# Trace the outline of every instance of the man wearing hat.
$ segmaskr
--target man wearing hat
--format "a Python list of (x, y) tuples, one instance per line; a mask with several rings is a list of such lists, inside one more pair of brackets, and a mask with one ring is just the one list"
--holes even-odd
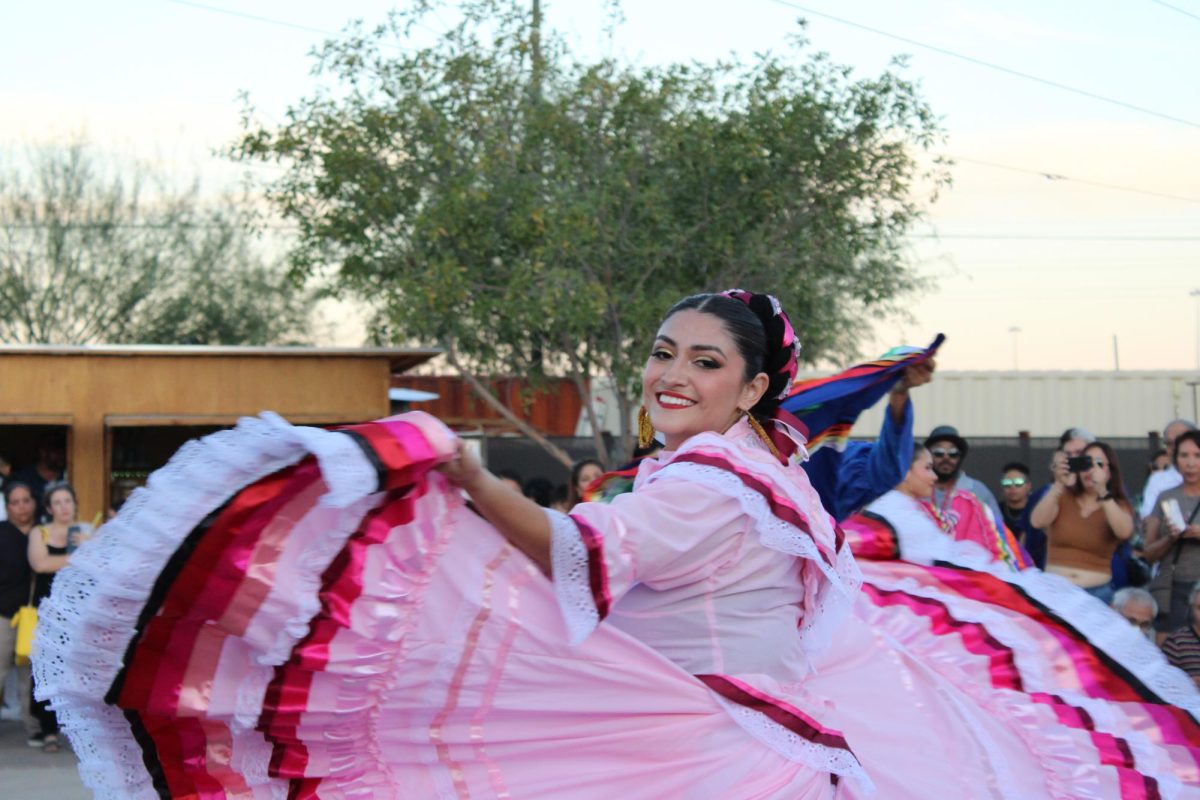
[(931, 452), (933, 467), (937, 477), (933, 500), (935, 507), (941, 512), (946, 512), (949, 508), (956, 490), (964, 490), (972, 493), (990, 509), (998, 527), (1003, 525), (1003, 516), (998, 503), (989, 489), (981, 482), (968, 476), (961, 468), (969, 449), (968, 443), (953, 426), (941, 425), (933, 430), (923, 445)]

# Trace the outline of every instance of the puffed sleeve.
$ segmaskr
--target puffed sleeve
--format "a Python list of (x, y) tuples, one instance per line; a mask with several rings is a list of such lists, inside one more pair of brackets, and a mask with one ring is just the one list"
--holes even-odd
[(703, 579), (738, 556), (746, 535), (749, 522), (736, 499), (681, 480), (662, 479), (614, 499), (611, 503), (580, 503), (568, 515), (546, 509), (552, 530), (552, 577), (556, 595), (573, 645), (582, 642), (628, 590), (639, 583), (660, 591)]

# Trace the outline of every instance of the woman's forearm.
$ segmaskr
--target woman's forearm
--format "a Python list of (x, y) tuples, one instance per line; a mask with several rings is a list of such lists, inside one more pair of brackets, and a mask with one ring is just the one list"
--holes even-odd
[(1157, 518), (1149, 517), (1144, 520), (1144, 536), (1145, 544), (1143, 550), (1143, 558), (1150, 563), (1155, 563), (1161, 560), (1170, 550), (1176, 539), (1169, 534)]
[(468, 485), (463, 486), (479, 513), (515, 546), (533, 560), (545, 574), (551, 575), (551, 527), (542, 508), (532, 501), (514, 491), (489, 472), (483, 469)]
[(67, 565), (70, 556), (64, 555), (51, 555), (47, 553), (38, 555), (30, 558), (30, 565), (34, 572), (41, 574), (50, 574), (55, 573)]
[(1037, 503), (1030, 513), (1030, 522), (1035, 528), (1044, 529), (1049, 527), (1057, 517), (1059, 500), (1063, 490), (1059, 484), (1055, 483), (1050, 488)]
[(1114, 500), (1110, 499), (1101, 502), (1101, 507), (1104, 511), (1109, 525), (1118, 539), (1127, 540), (1132, 536), (1134, 524), (1132, 515)]

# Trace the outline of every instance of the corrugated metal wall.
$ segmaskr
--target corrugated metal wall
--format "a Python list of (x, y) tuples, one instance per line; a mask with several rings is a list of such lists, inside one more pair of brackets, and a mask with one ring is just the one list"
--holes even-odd
[[(1057, 437), (1066, 427), (1083, 426), (1102, 437), (1142, 437), (1161, 428), (1170, 418), (1196, 418), (1194, 393), (1200, 394), (1200, 373), (1183, 371), (1069, 372), (938, 372), (931, 383), (913, 391), (916, 433), (923, 435), (939, 424), (955, 425), (965, 437), (1013, 436), (1027, 430), (1032, 436)], [(861, 416), (852, 435), (869, 439), (877, 435), (885, 405), (881, 403)]]

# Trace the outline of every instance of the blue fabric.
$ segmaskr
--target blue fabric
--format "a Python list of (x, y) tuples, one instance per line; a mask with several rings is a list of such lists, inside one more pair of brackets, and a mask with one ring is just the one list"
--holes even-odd
[(879, 444), (848, 442), (849, 430), (861, 412), (871, 407), (889, 392), (908, 367), (932, 357), (946, 338), (940, 333), (927, 348), (894, 348), (878, 360), (852, 367), (834, 376), (801, 382), (781, 404), (781, 408), (799, 418), (808, 429), (811, 458), (803, 465), (825, 508), (838, 519), (842, 519), (892, 488), (902, 480), (910, 464), (913, 441), (911, 404), (906, 404), (905, 421), (897, 427), (886, 413)]
[(832, 493), (835, 519), (841, 520), (858, 511), (900, 483), (904, 478), (911, 464), (913, 448), (913, 412), (911, 400), (905, 402), (903, 423), (896, 425), (889, 408), (885, 413), (878, 440), (874, 443), (850, 442), (843, 453), (837, 472), (836, 488)]

